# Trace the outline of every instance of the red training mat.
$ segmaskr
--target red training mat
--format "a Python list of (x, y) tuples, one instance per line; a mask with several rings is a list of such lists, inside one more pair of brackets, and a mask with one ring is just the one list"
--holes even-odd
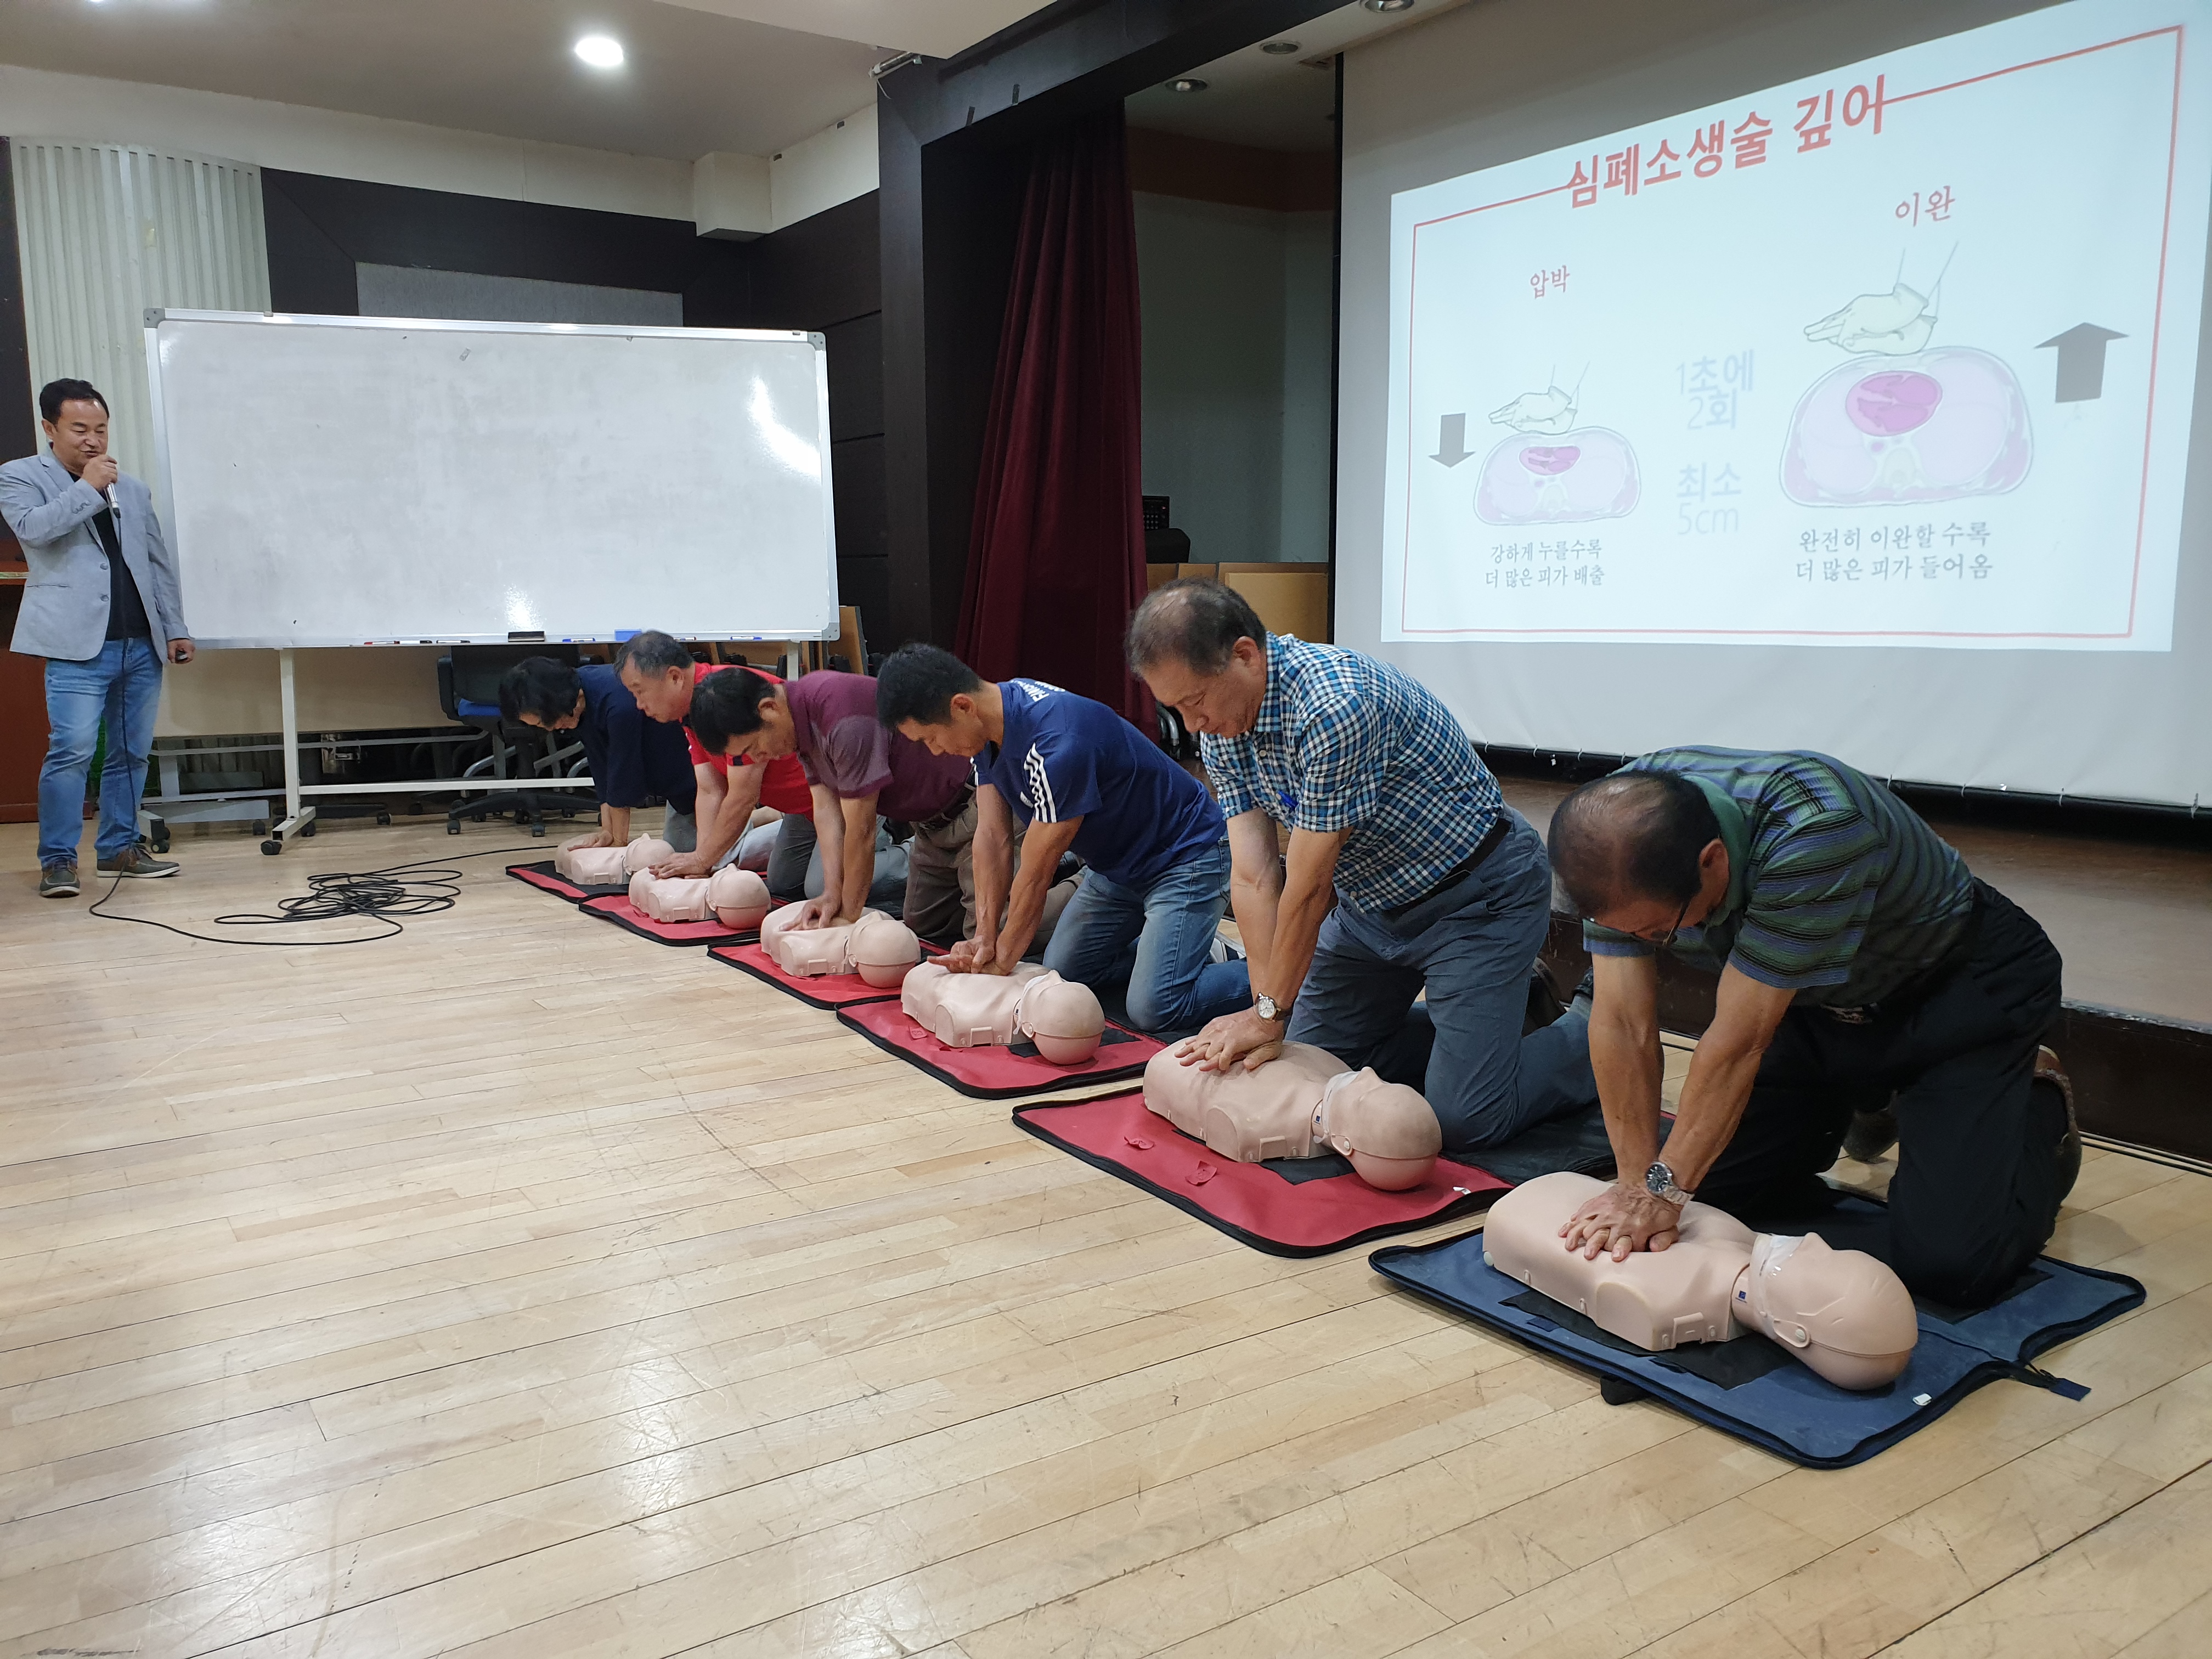
[(1109, 1024), (1106, 1040), (1091, 1060), (1067, 1067), (1042, 1058), (1030, 1043), (955, 1048), (946, 1045), (904, 1012), (902, 1004), (889, 1000), (855, 1006), (839, 1012), (838, 1019), (885, 1051), (913, 1063), (963, 1094), (977, 1098), (1004, 1098), (1090, 1086), (1141, 1075), (1146, 1061), (1164, 1046), (1149, 1037)]
[(653, 920), (635, 908), (625, 894), (588, 899), (579, 907), (583, 913), (610, 921), (632, 933), (665, 945), (689, 946), (729, 945), (757, 939), (757, 932), (729, 928), (714, 920), (690, 922), (663, 922)]
[(1294, 1182), (1262, 1165), (1240, 1163), (1212, 1152), (1146, 1108), (1141, 1089), (1087, 1102), (1019, 1107), (1012, 1114), (1016, 1125), (1101, 1170), (1142, 1188), (1243, 1243), (1269, 1254), (1291, 1257), (1318, 1255), (1415, 1229), (1486, 1206), (1511, 1184), (1479, 1169), (1440, 1158), (1422, 1186), (1402, 1192), (1381, 1192), (1352, 1174)]
[[(856, 974), (800, 977), (786, 974), (757, 941), (714, 949), (710, 953), (714, 958), (765, 981), (819, 1009), (834, 1010), (858, 1004), (899, 999), (899, 988), (886, 989), (871, 985)], [(922, 941), (925, 957), (945, 954), (941, 948)]]
[(591, 889), (580, 886), (558, 875), (554, 860), (548, 860), (530, 863), (521, 863), (506, 866), (510, 877), (572, 903), (580, 903), (592, 896), (623, 890), (611, 888)]

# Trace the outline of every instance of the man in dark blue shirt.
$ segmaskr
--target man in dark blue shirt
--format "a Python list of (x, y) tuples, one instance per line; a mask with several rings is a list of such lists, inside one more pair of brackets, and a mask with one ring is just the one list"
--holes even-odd
[(621, 846), (629, 842), (631, 811), (655, 796), (668, 803), (663, 836), (679, 854), (696, 847), (696, 779), (683, 727), (647, 719), (611, 665), (574, 665), (546, 657), (532, 657), (514, 665), (501, 679), (500, 701), (503, 717), (550, 732), (574, 731), (584, 747), (601, 807), (598, 835), (580, 840), (583, 846)]
[[(978, 814), (973, 854), (977, 898), (975, 934), (945, 960), (954, 970), (1007, 974), (1030, 945), (1060, 854), (1073, 850), (1089, 867), (1045, 950), (1044, 964), (1068, 979), (1105, 991), (1126, 984), (1129, 1022), (1151, 1034), (1186, 1032), (1246, 1004), (1249, 988), (1244, 963), (1212, 960), (1217, 928), (1227, 902), (1230, 861), (1225, 820), (1202, 786), (1111, 708), (1031, 678), (988, 684), (952, 655), (930, 645), (908, 645), (889, 658), (878, 674), (878, 715), (885, 726), (937, 752), (973, 758)], [(1025, 823), (1018, 875), (1012, 854), (1016, 818)]]

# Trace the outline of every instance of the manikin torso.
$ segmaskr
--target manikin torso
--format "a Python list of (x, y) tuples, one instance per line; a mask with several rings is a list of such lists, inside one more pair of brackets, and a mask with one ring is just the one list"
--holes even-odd
[(624, 847), (581, 847), (565, 842), (556, 853), (556, 872), (564, 879), (586, 886), (618, 886), (627, 884), (635, 874), (676, 856), (672, 845), (657, 837), (638, 837)]
[(1497, 1269), (1589, 1317), (1600, 1328), (1649, 1351), (1663, 1352), (1685, 1344), (1723, 1341), (1751, 1330), (1780, 1342), (1819, 1374), (1844, 1388), (1869, 1389), (1887, 1383), (1903, 1370), (1917, 1339), (1917, 1321), (1909, 1294), (1890, 1268), (1861, 1252), (1832, 1250), (1817, 1237), (1757, 1235), (1721, 1211), (1693, 1202), (1685, 1206), (1676, 1242), (1662, 1252), (1639, 1252), (1618, 1263), (1604, 1252), (1592, 1261), (1566, 1248), (1560, 1232), (1577, 1210), (1606, 1184), (1586, 1176), (1556, 1172), (1524, 1183), (1493, 1205), (1484, 1226), (1484, 1259)]
[(1279, 1058), (1252, 1072), (1239, 1066), (1221, 1073), (1184, 1064), (1172, 1047), (1152, 1057), (1145, 1075), (1146, 1106), (1218, 1153), (1244, 1163), (1342, 1153), (1367, 1183), (1386, 1190), (1404, 1190), (1426, 1180), (1443, 1142), (1433, 1110), (1414, 1090), (1382, 1082), (1371, 1069), (1353, 1073), (1331, 1054), (1310, 1045), (1286, 1042)]
[(714, 919), (728, 927), (745, 931), (759, 926), (772, 903), (765, 884), (757, 874), (730, 865), (703, 878), (657, 878), (641, 869), (629, 878), (629, 900), (638, 911), (661, 922), (694, 922)]
[(1077, 1064), (1094, 1054), (1106, 1022), (1094, 993), (1048, 970), (1024, 962), (1006, 975), (952, 973), (938, 963), (925, 963), (908, 974), (902, 990), (902, 1012), (949, 1047), (962, 1048), (1008, 1044), (1027, 1036), (1045, 1057), (1061, 1064)]
[[(760, 945), (780, 969), (797, 978), (861, 973), (872, 983), (886, 987), (896, 985), (921, 952), (912, 931), (880, 912), (865, 909), (854, 922), (802, 930), (795, 926), (806, 907), (795, 902), (771, 912), (760, 923)], [(856, 939), (868, 945), (855, 959)]]

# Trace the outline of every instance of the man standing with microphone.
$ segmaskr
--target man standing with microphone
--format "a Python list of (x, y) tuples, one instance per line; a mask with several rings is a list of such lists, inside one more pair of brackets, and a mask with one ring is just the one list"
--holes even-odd
[(39, 789), (40, 896), (63, 898), (80, 893), (77, 864), (87, 773), (105, 720), (106, 732), (95, 853), (100, 875), (155, 878), (175, 874), (179, 865), (155, 858), (137, 836), (137, 810), (159, 707), (163, 659), (180, 664), (191, 660), (195, 648), (182, 613), (178, 574), (143, 482), (121, 473), (107, 450), (109, 413), (102, 395), (82, 380), (59, 380), (43, 387), (38, 402), (51, 453), (0, 465), (0, 514), (22, 545), (30, 568), (11, 649), (46, 659), (46, 690), (51, 734)]

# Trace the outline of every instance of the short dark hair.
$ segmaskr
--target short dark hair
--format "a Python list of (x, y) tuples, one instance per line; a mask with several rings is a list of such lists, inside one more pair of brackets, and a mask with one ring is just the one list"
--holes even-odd
[(1139, 673), (1164, 660), (1180, 661), (1195, 673), (1210, 676), (1225, 671), (1239, 639), (1249, 638), (1265, 652), (1267, 633), (1257, 614), (1241, 593), (1215, 580), (1186, 578), (1170, 582), (1149, 595), (1133, 612), (1127, 630), (1126, 648), (1129, 665)]
[(684, 723), (709, 756), (723, 756), (730, 738), (751, 735), (761, 728), (760, 706), (775, 696), (776, 684), (746, 667), (736, 666), (706, 675), (698, 684)]
[(518, 722), (527, 714), (545, 725), (574, 713), (583, 689), (580, 675), (573, 665), (544, 656), (532, 656), (515, 662), (501, 678), (497, 691), (501, 719)]
[(902, 646), (883, 662), (877, 673), (877, 709), (879, 723), (894, 731), (908, 720), (925, 726), (943, 725), (949, 717), (951, 697), (980, 690), (983, 682), (973, 670), (951, 653), (931, 644), (915, 643)]
[(1578, 915), (1592, 916), (1634, 897), (1683, 904), (1698, 895), (1703, 880), (1698, 861), (1705, 848), (1720, 836), (1719, 821), (1702, 788), (1686, 775), (1664, 771), (1626, 771), (1612, 774), (1575, 789), (1554, 811), (1548, 834), (1548, 852), (1554, 873)]
[(97, 404), (104, 412), (109, 411), (106, 401), (96, 389), (82, 380), (64, 378), (48, 382), (40, 392), (38, 402), (42, 419), (49, 422), (58, 422), (64, 404), (70, 401), (86, 401)]
[(673, 636), (658, 630), (646, 629), (637, 633), (622, 644), (617, 657), (617, 668), (633, 667), (641, 677), (661, 674), (673, 668), (690, 668), (695, 660), (688, 648)]

